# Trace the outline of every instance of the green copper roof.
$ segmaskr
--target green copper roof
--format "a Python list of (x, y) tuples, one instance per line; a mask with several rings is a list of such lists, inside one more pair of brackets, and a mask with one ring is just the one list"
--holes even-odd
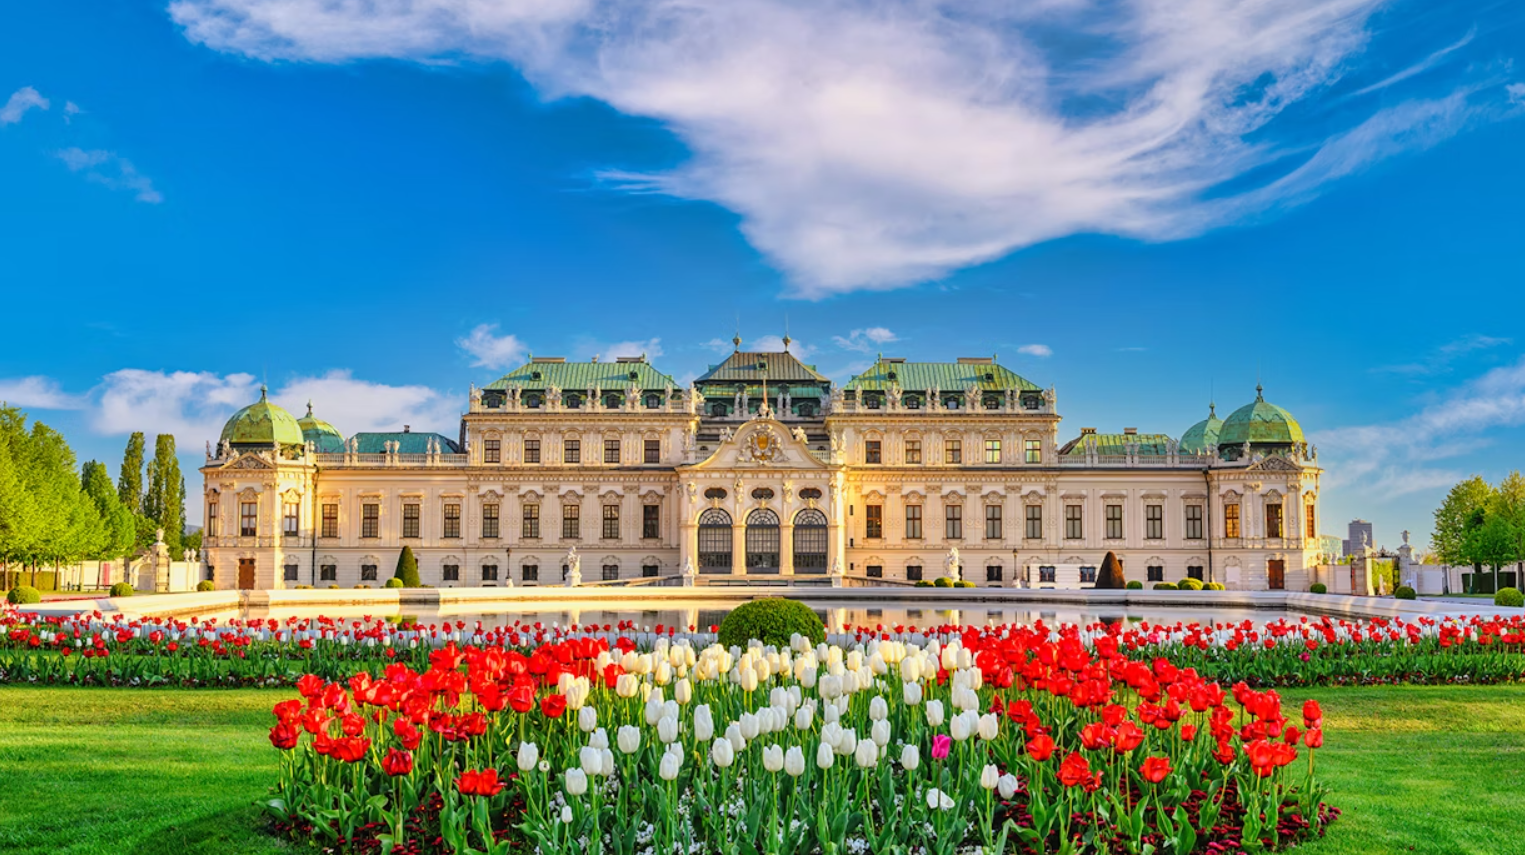
[(386, 452), (385, 443), (391, 441), (400, 443), (399, 454), (423, 454), (428, 453), (429, 440), (439, 440), (441, 452), (452, 454), (461, 453), (455, 441), (436, 433), (394, 432), (376, 432), (372, 433), (356, 433), (353, 438), (358, 444), (358, 454), (378, 454)]
[(911, 362), (887, 360), (881, 357), (871, 368), (851, 379), (843, 389), (850, 391), (887, 390), (891, 385), (898, 384), (904, 391), (928, 391), (934, 387), (943, 392), (962, 392), (972, 384), (977, 385), (981, 391), (1039, 391), (1039, 386), (994, 362)]
[(236, 412), (225, 424), (219, 439), (219, 444), (224, 441), (237, 445), (303, 445), (305, 440), (296, 419), (286, 410), (267, 401), (267, 389), (262, 385), (260, 400)]
[(1095, 439), (1096, 454), (1106, 456), (1120, 456), (1127, 453), (1125, 446), (1128, 442), (1138, 443), (1137, 455), (1142, 456), (1164, 456), (1168, 454), (1167, 444), (1172, 440), (1167, 434), (1135, 434), (1110, 433), (1082, 435), (1065, 444), (1060, 450), (1060, 455), (1073, 456), (1084, 456), (1087, 452), (1088, 440)]
[(297, 422), (302, 432), (305, 441), (313, 443), (316, 451), (323, 453), (338, 453), (343, 452), (343, 435), (329, 423), (314, 416), (311, 402), (309, 402), (307, 414)]
[(624, 391), (633, 383), (642, 390), (662, 390), (669, 386), (680, 387), (671, 377), (658, 371), (646, 361), (614, 362), (582, 362), (532, 361), (484, 387), (489, 390), (502, 390), (517, 386), (522, 389), (546, 389), (553, 386), (565, 391), (595, 389)]
[(756, 384), (764, 379), (776, 389), (778, 383), (829, 383), (828, 379), (816, 371), (813, 367), (800, 362), (795, 356), (787, 351), (777, 352), (745, 352), (737, 351), (696, 379), (695, 383), (701, 386), (715, 383), (744, 381)]
[(1255, 401), (1236, 410), (1223, 422), (1218, 439), (1219, 446), (1237, 447), (1248, 441), (1251, 445), (1262, 444), (1287, 445), (1304, 441), (1304, 434), (1298, 422), (1285, 410), (1264, 400), (1262, 387), (1257, 386), (1257, 397)]
[(1209, 417), (1191, 426), (1182, 436), (1180, 443), (1180, 447), (1183, 452), (1196, 453), (1208, 451), (1217, 445), (1219, 441), (1219, 435), (1224, 422), (1215, 415), (1215, 405), (1210, 404), (1210, 410)]

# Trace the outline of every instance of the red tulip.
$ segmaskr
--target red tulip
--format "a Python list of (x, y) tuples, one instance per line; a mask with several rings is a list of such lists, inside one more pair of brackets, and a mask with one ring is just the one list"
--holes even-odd
[(1188, 742), (1193, 741), (1197, 732), (1197, 726), (1185, 723), (1180, 730), (1180, 735), (1182, 740)]
[(271, 728), (269, 737), (273, 746), (282, 750), (290, 750), (295, 747), (299, 739), (300, 731), (293, 725), (283, 721)]
[(1124, 722), (1117, 729), (1114, 748), (1117, 753), (1126, 753), (1132, 751), (1142, 743), (1145, 733), (1139, 728), (1130, 722)]
[(318, 696), (323, 690), (325, 683), (323, 679), (313, 674), (306, 674), (297, 680), (296, 687), (301, 696), (307, 698), (312, 698)]
[(1303, 739), (1304, 744), (1311, 749), (1321, 748), (1324, 743), (1324, 735), (1321, 728), (1314, 728), (1307, 731)]
[(1061, 764), (1058, 775), (1061, 783), (1067, 787), (1083, 786), (1089, 791), (1099, 785), (1099, 774), (1093, 778), (1089, 765), (1085, 757), (1078, 752), (1071, 752)]
[(508, 704), (515, 711), (521, 713), (527, 713), (534, 707), (534, 689), (528, 683), (519, 683), (512, 688), (508, 696)]
[(400, 776), (409, 774), (413, 770), (414, 760), (412, 752), (393, 749), (382, 759), (382, 769), (390, 776)]
[(456, 780), (458, 790), (464, 795), (496, 796), (505, 786), (499, 779), (496, 768), (479, 771), (467, 770)]
[(1309, 699), (1303, 704), (1302, 711), (1304, 727), (1306, 729), (1321, 728), (1323, 716), (1321, 708), (1318, 702), (1313, 699)]
[(370, 746), (370, 739), (362, 737), (345, 737), (334, 741), (332, 756), (344, 762), (357, 762), (365, 756)]
[(1171, 771), (1170, 760), (1166, 757), (1156, 757), (1152, 756), (1145, 759), (1140, 770), (1143, 777), (1150, 782), (1158, 785)]
[(1040, 734), (1027, 741), (1026, 751), (1035, 761), (1044, 762), (1052, 755), (1056, 747), (1052, 738), (1046, 734)]
[(560, 718), (564, 713), (567, 707), (567, 700), (565, 696), (561, 694), (553, 694), (547, 696), (541, 700), (540, 705), (542, 714), (549, 718)]

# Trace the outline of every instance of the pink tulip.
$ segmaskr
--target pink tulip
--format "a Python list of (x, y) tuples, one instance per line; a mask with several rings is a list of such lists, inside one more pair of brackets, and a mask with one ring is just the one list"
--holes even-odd
[(953, 741), (951, 737), (947, 735), (938, 735), (933, 738), (932, 756), (934, 760), (940, 760), (944, 759), (949, 755)]

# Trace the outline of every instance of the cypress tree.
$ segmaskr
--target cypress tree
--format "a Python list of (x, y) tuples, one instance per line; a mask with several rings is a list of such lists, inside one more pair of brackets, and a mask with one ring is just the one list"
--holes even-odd
[(143, 513), (164, 531), (164, 541), (172, 557), (180, 554), (184, 529), (184, 482), (175, 452), (175, 440), (172, 434), (159, 434), (156, 438), (156, 449), (154, 457), (149, 466), (149, 486), (143, 500)]
[(143, 432), (134, 432), (130, 437), (125, 451), (118, 482), (118, 495), (121, 504), (134, 514), (142, 513), (145, 436)]
[(1122, 589), (1127, 588), (1121, 561), (1110, 550), (1106, 555), (1099, 571), (1094, 588), (1099, 589)]
[(416, 559), (410, 546), (404, 545), (400, 553), (395, 573), (395, 577), (401, 580), (405, 588), (417, 588), (422, 587)]

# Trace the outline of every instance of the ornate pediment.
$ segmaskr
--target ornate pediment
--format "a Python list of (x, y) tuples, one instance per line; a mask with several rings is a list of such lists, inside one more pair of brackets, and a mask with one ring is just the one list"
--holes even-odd
[(827, 466), (812, 454), (807, 443), (792, 433), (786, 425), (769, 418), (754, 418), (732, 432), (728, 429), (722, 433), (721, 442), (714, 452), (704, 461), (694, 465), (695, 469), (823, 469)]
[(227, 470), (272, 470), (276, 468), (273, 463), (259, 454), (251, 453), (246, 453), (237, 457), (220, 468)]
[(1264, 471), (1297, 472), (1301, 471), (1301, 467), (1287, 459), (1279, 456), (1272, 456), (1246, 467), (1246, 471)]

